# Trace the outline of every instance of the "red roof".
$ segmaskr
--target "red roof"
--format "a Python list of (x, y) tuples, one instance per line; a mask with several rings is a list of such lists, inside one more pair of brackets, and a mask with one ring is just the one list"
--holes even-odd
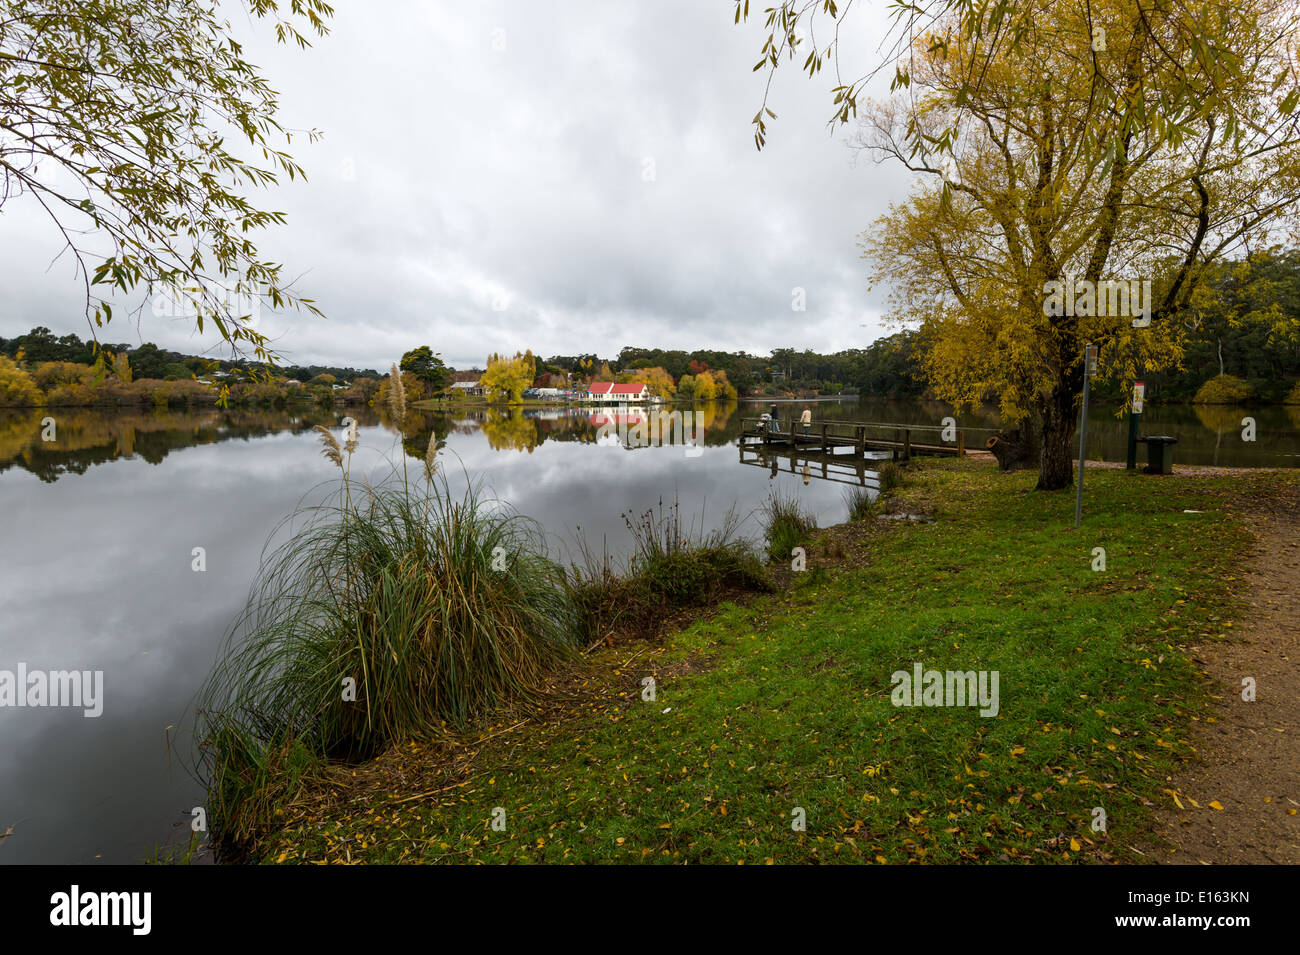
[(644, 383), (630, 384), (617, 384), (609, 382), (593, 382), (588, 389), (590, 393), (608, 395), (631, 394), (640, 394), (646, 387)]

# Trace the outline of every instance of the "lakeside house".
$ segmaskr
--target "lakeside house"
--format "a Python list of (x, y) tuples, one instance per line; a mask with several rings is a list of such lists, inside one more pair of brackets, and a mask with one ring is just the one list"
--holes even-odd
[(628, 403), (646, 402), (649, 398), (648, 386), (643, 383), (634, 383), (622, 384), (610, 382), (592, 382), (584, 397), (586, 401)]
[(464, 381), (456, 381), (450, 386), (452, 393), (472, 397), (479, 397), (484, 395), (484, 390), (479, 379)]

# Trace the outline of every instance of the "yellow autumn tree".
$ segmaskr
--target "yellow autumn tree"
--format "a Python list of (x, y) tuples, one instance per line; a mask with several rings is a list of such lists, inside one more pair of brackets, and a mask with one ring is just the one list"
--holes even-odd
[(694, 399), (698, 401), (712, 401), (718, 397), (718, 387), (711, 371), (703, 371), (694, 376)]
[(710, 373), (714, 379), (716, 387), (716, 396), (718, 400), (722, 400), (733, 401), (738, 399), (738, 391), (734, 385), (730, 382), (725, 371), (720, 369), (713, 369)]
[[(1145, 9), (1120, 0), (1074, 5), (1037, 0), (1017, 44), (991, 55), (952, 22), (917, 41), (907, 95), (875, 106), (865, 121), (860, 145), (915, 172), (920, 183), (912, 197), (883, 216), (863, 238), (864, 254), (874, 263), (874, 279), (892, 286), (894, 319), (923, 323), (926, 371), (937, 396), (958, 406), (996, 399), (1006, 422), (1035, 427), (1041, 449), (1038, 488), (1069, 487), (1085, 342), (1100, 345), (1100, 374), (1127, 381), (1172, 364), (1180, 357), (1180, 315), (1209, 265), (1240, 250), (1244, 242), (1293, 216), (1300, 191), (1300, 145), (1279, 76), (1290, 76), (1297, 35), (1294, 11), (1272, 0), (1244, 0), (1221, 25), (1222, 56), (1202, 57), (1194, 44), (1157, 45), (1163, 20), (1216, 9), (1208, 1)], [(1175, 137), (1158, 124), (1170, 121), (1155, 98), (1172, 83), (1199, 85), (1205, 96), (1187, 98)], [(1233, 115), (1245, 120), (1226, 128), (1217, 114), (1196, 104), (1231, 97)], [(1124, 282), (1134, 296), (1092, 294), (1101, 282)], [(914, 151), (916, 127), (948, 150)], [(973, 89), (964, 70), (974, 60), (982, 81)]]
[(530, 387), (536, 376), (536, 363), (530, 351), (523, 353), (516, 353), (512, 358), (505, 358), (495, 353), (489, 356), (481, 382), (490, 400), (507, 402), (511, 404), (522, 404), (522, 392)]
[(44, 396), (30, 375), (14, 361), (0, 354), (0, 407), (36, 407), (44, 404)]
[(124, 351), (109, 354), (107, 362), (112, 373), (124, 384), (130, 384), (133, 380), (133, 371), (130, 366), (128, 354)]
[(676, 389), (675, 383), (671, 375), (663, 367), (651, 367), (632, 371), (619, 375), (620, 380), (626, 383), (645, 383), (651, 396), (669, 399), (674, 396)]

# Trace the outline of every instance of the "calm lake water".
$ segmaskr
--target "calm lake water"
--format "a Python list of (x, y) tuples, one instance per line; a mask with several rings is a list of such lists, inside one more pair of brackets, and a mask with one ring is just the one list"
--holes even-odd
[[(0, 836), (0, 863), (130, 863), (189, 837), (190, 809), (203, 803), (202, 786), (187, 773), (191, 749), (188, 707), (212, 666), (274, 528), (300, 504), (319, 501), (334, 489), (339, 470), (320, 455), (316, 423), (337, 427), (348, 413), (359, 421), (361, 448), (353, 460), (353, 477), (382, 481), (403, 448), (416, 475), (432, 433), (443, 442), (438, 466), (456, 489), (469, 480), (541, 523), (559, 560), (573, 555), (575, 534), (619, 557), (629, 542), (622, 515), (677, 501), (685, 522), (703, 530), (717, 528), (732, 507), (749, 537), (759, 533), (756, 511), (774, 490), (797, 496), (822, 525), (844, 520), (847, 487), (873, 484), (872, 466), (770, 457), (735, 447), (742, 417), (756, 417), (766, 405), (744, 404), (702, 409), (701, 430), (686, 428), (685, 443), (631, 448), (601, 426), (636, 424), (633, 418), (568, 409), (503, 414), (415, 415), (401, 433), (372, 411), (138, 413), (56, 410), (54, 440), (42, 440), (42, 413), (0, 411), (0, 601), (0, 669), (103, 671), (103, 712), (95, 719), (69, 708), (0, 708)], [(1236, 466), (1300, 466), (1300, 408), (1224, 409), (1148, 407), (1142, 431), (1179, 436), (1175, 462)], [(939, 403), (814, 402), (814, 418), (935, 425), (949, 412)], [(1100, 407), (1089, 417), (1090, 457), (1123, 460), (1127, 425)], [(994, 429), (997, 416), (989, 412), (961, 416), (962, 427)], [(1256, 420), (1256, 441), (1243, 441), (1241, 418), (1249, 413)], [(204, 548), (206, 570), (194, 571), (194, 548)], [(981, 446), (984, 432), (970, 431), (968, 447)], [(803, 406), (781, 404), (784, 419)]]

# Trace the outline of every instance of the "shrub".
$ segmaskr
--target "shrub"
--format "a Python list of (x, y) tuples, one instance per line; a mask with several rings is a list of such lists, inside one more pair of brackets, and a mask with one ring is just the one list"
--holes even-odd
[(150, 398), (156, 406), (187, 406), (199, 403), (215, 401), (216, 394), (213, 388), (189, 377), (172, 380), (160, 381), (152, 380), (140, 383), (148, 386)]
[(1248, 384), (1239, 378), (1224, 374), (1208, 380), (1201, 386), (1193, 400), (1193, 404), (1238, 404), (1251, 400), (1252, 394)]
[(45, 398), (30, 375), (9, 358), (0, 355), (0, 407), (39, 407), (44, 403)]
[[(289, 389), (287, 385), (262, 381), (237, 382), (229, 386), (228, 402), (234, 405), (254, 405), (266, 407), (283, 407), (288, 400)], [(305, 387), (300, 391), (315, 391), (315, 388)], [(329, 389), (324, 390), (329, 394)]]
[(90, 385), (95, 377), (94, 369), (89, 366), (76, 363), (75, 362), (45, 362), (38, 366), (32, 374), (33, 379), (38, 387), (47, 392), (56, 386), (74, 384)]
[(47, 403), (52, 406), (73, 407), (87, 407), (93, 404), (94, 388), (89, 384), (82, 384), (78, 383), (53, 386), (47, 394)]
[(1296, 385), (1292, 388), (1282, 403), (1288, 405), (1300, 405), (1300, 381), (1297, 381)]

